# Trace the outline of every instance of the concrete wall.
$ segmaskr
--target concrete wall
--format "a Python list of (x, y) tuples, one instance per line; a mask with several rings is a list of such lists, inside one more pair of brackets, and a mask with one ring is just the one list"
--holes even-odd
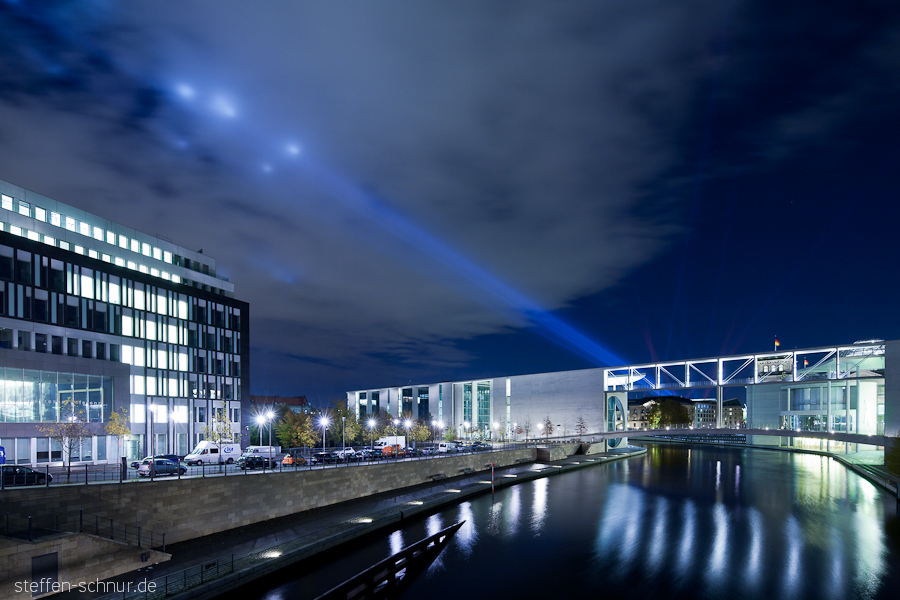
[(265, 474), (259, 473), (150, 482), (136, 482), (24, 489), (8, 489), (0, 492), (0, 504), (15, 517), (34, 516), (37, 522), (57, 514), (77, 519), (78, 509), (101, 518), (141, 527), (156, 534), (166, 533), (166, 543), (173, 543), (345, 501), (432, 481), (431, 475), (442, 474), (448, 477), (459, 475), (462, 469), (485, 470), (492, 461), (499, 467), (509, 466), (521, 460), (535, 461), (535, 449), (518, 449), (384, 464)]
[[(588, 369), (584, 370), (517, 376), (511, 377), (511, 420), (521, 425), (529, 417), (532, 425), (531, 437), (538, 437), (537, 424), (549, 416), (554, 426), (554, 436), (563, 435), (562, 427), (557, 431), (555, 426), (565, 424), (565, 435), (574, 437), (576, 421), (579, 416), (585, 419), (588, 432), (596, 432), (603, 431), (604, 408), (603, 369)], [(505, 379), (503, 379), (504, 391), (503, 404), (505, 413)]]
[[(30, 597), (32, 593), (25, 588), (32, 579), (32, 558), (53, 553), (57, 553), (58, 569), (58, 582), (62, 584), (69, 583), (76, 591), (79, 584), (102, 580), (143, 567), (168, 560), (170, 555), (126, 545), (87, 534), (58, 535), (35, 543), (22, 542), (5, 539), (0, 541), (0, 563), (3, 567), (0, 571), (0, 599)], [(146, 562), (141, 560), (143, 553), (148, 557)]]

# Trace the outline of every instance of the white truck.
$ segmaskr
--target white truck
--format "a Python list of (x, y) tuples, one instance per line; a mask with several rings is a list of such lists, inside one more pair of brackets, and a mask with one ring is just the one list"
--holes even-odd
[(388, 446), (398, 446), (402, 449), (406, 447), (406, 436), (385, 436), (377, 439), (374, 443), (374, 449), (379, 452)]
[(184, 457), (183, 462), (189, 465), (216, 464), (224, 463), (231, 464), (235, 462), (241, 455), (241, 449), (240, 444), (236, 443), (218, 444), (207, 440), (203, 440), (187, 455)]

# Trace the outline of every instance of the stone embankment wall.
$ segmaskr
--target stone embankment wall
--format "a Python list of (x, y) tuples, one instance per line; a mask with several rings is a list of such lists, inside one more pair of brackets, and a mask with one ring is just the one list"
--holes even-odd
[(166, 544), (178, 542), (307, 510), (432, 481), (435, 475), (453, 477), (465, 472), (489, 469), (491, 461), (498, 467), (510, 466), (518, 462), (535, 460), (536, 450), (531, 448), (367, 465), (270, 473), (255, 472), (247, 474), (149, 482), (136, 482), (9, 489), (0, 492), (0, 505), (12, 515), (50, 521), (55, 514), (77, 520), (79, 508), (88, 514), (143, 528), (157, 534), (166, 533)]

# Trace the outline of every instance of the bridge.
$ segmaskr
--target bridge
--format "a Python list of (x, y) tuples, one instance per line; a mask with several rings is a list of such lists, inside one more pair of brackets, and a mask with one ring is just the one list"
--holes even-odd
[[(824, 432), (788, 429), (726, 428), (698, 428), (678, 426), (672, 426), (659, 429), (634, 429), (591, 433), (578, 436), (583, 440), (588, 439), (598, 440), (637, 437), (683, 436), (683, 435), (704, 436), (742, 435), (816, 439), (881, 446), (885, 446), (889, 438), (882, 435), (873, 435), (838, 432)], [(549, 440), (557, 441), (564, 438), (549, 438)]]

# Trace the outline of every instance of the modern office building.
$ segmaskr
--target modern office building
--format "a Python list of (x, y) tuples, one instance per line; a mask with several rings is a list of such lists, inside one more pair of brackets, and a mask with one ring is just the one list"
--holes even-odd
[(65, 407), (75, 405), (77, 414), (89, 423), (91, 437), (72, 453), (72, 463), (116, 463), (120, 457), (119, 440), (108, 435), (105, 426), (114, 411), (126, 411), (131, 433), (125, 437), (123, 453), (131, 460), (153, 453), (185, 454), (204, 437), (204, 428), (215, 415), (227, 415), (237, 437), (247, 416), (242, 404), (249, 391), (249, 305), (234, 298), (234, 284), (216, 274), (215, 260), (202, 252), (189, 250), (161, 237), (147, 235), (0, 180), (0, 442), (10, 463), (43, 465), (63, 462), (63, 449), (41, 429), (67, 415)]
[[(530, 437), (537, 437), (537, 425), (549, 418), (557, 435), (573, 435), (575, 423), (584, 422), (589, 433), (632, 429), (629, 419), (645, 422), (649, 405), (644, 397), (658, 393), (703, 396), (711, 400), (693, 403), (692, 423), (699, 427), (746, 427), (895, 435), (900, 427), (900, 341), (867, 340), (846, 345), (549, 373), (481, 378), (469, 381), (447, 382), (351, 391), (347, 393), (348, 403), (359, 415), (411, 413), (414, 417), (436, 419), (462, 436), (467, 434), (485, 438), (512, 437), (527, 423)], [(755, 436), (751, 443), (820, 447), (821, 441), (797, 438), (793, 441), (771, 436)], [(746, 397), (746, 408), (734, 398), (738, 387)], [(628, 406), (630, 401), (640, 399), (641, 406)]]

